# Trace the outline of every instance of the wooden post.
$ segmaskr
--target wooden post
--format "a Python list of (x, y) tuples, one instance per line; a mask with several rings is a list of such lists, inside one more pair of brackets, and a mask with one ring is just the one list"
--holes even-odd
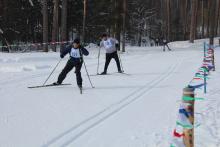
[(212, 55), (212, 59), (213, 67), (213, 71), (215, 71), (215, 54), (214, 47), (213, 45)]
[[(183, 133), (184, 131), (184, 134), (183, 141), (186, 147), (194, 147), (194, 128), (190, 129), (184, 128)], [(186, 111), (190, 113), (191, 114), (189, 118), (190, 123), (194, 126), (194, 105), (195, 101), (194, 100), (190, 101), (184, 101), (183, 99), (183, 102), (189, 104), (187, 108), (186, 107)], [(194, 89), (192, 88), (184, 88), (183, 91), (183, 96), (193, 97), (194, 99)]]

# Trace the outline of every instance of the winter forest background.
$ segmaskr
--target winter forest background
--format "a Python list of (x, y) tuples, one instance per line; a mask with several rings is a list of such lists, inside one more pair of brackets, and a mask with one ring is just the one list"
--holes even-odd
[[(212, 44), (214, 36), (220, 36), (220, 10), (220, 0), (0, 0), (0, 46), (7, 46), (14, 44), (40, 43), (68, 41), (80, 36), (84, 43), (95, 43), (99, 42), (99, 37), (103, 32), (107, 32), (125, 44), (141, 46), (147, 41), (145, 45), (151, 45), (157, 39), (165, 39), (169, 41), (186, 40), (194, 41), (194, 39), (206, 38), (210, 38), (210, 43)], [(48, 52), (48, 44), (37, 48)], [(55, 52), (57, 47), (52, 47)], [(5, 49), (1, 47), (0, 51)]]

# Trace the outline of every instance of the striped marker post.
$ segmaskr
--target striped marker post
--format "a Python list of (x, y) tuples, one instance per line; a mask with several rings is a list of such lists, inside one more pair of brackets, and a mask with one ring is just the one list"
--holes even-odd
[[(194, 147), (194, 127), (190, 128), (184, 128), (183, 131), (184, 132), (183, 141), (185, 145), (185, 147)], [(191, 114), (188, 119), (189, 119), (189, 120), (193, 127), (194, 125), (194, 106), (195, 100), (187, 99), (182, 99), (183, 103), (187, 103), (188, 105), (188, 107), (186, 109), (187, 112)], [(194, 98), (195, 94), (194, 93), (194, 89), (192, 88), (184, 88), (183, 91), (183, 97), (189, 97)]]

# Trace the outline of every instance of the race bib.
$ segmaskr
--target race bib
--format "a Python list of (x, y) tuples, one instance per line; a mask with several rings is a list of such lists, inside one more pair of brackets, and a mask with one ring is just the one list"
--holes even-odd
[(79, 49), (76, 49), (72, 48), (71, 51), (70, 56), (74, 58), (80, 58), (81, 57)]
[(111, 48), (113, 46), (110, 40), (106, 40), (108, 41), (104, 41), (104, 47), (107, 48)]

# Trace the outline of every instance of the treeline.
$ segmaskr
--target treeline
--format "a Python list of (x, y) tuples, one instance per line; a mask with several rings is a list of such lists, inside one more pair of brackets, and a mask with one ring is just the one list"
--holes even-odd
[[(204, 38), (211, 38), (220, 35), (220, 29), (219, 25), (220, 21), (220, 0), (15, 0), (0, 0), (0, 41), (1, 45), (7, 45), (20, 42), (28, 43), (31, 42), (39, 42), (43, 43), (61, 41), (67, 41), (79, 36), (87, 43), (91, 42), (96, 43), (99, 39), (101, 33), (106, 32), (120, 40), (124, 37), (125, 41), (133, 45), (141, 45), (142, 39), (144, 37), (153, 40), (157, 38), (164, 38), (169, 41), (182, 40), (190, 40), (192, 43), (195, 39)], [(43, 50), (47, 51), (48, 49), (47, 45), (45, 45)], [(83, 17), (85, 21), (85, 27), (83, 27)], [(54, 52), (57, 48), (53, 48)]]

